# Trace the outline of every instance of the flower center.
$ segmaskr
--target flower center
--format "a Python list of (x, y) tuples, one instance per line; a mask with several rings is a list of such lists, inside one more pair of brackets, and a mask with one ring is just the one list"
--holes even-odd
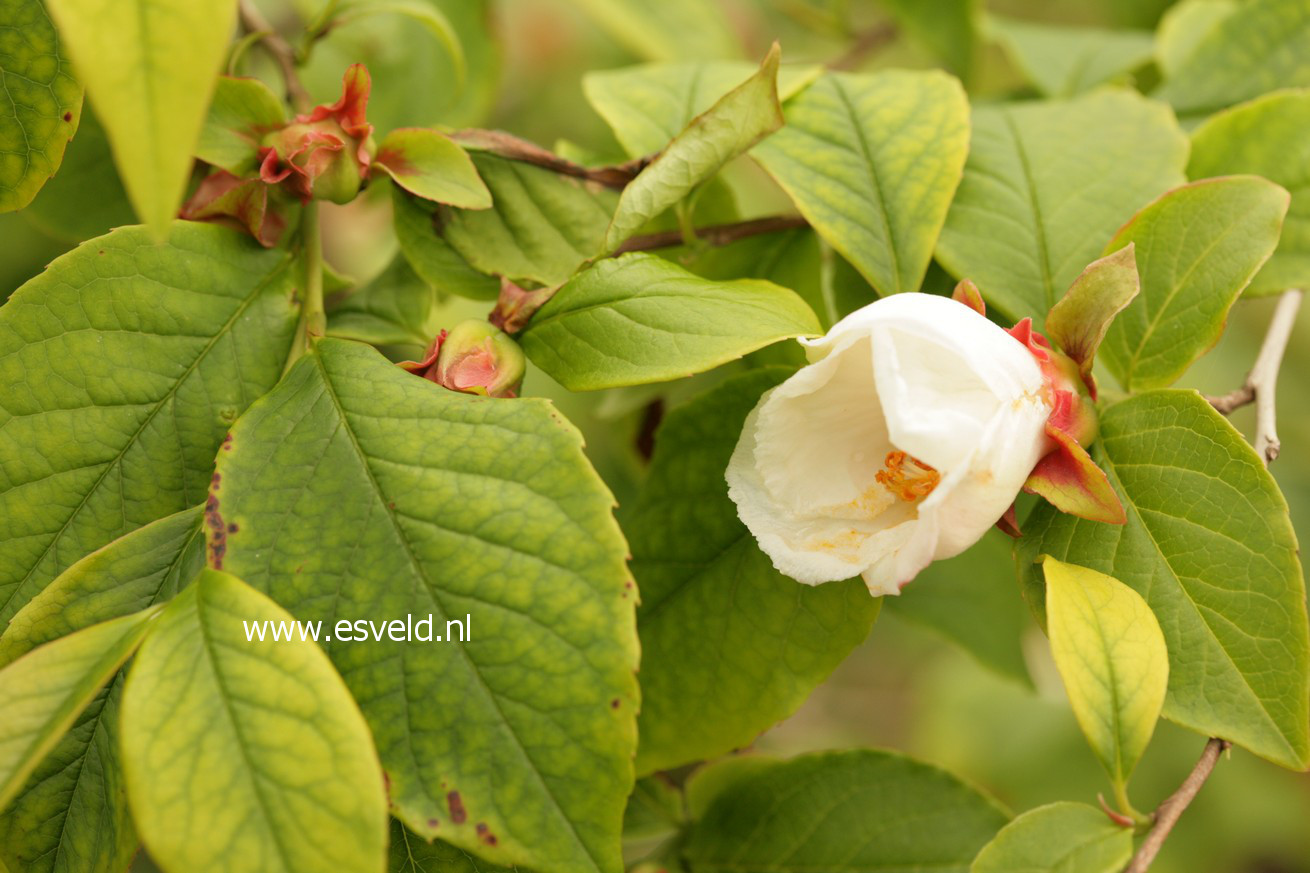
[(875, 474), (876, 481), (894, 495), (907, 502), (911, 502), (928, 496), (938, 484), (941, 477), (935, 468), (898, 449), (887, 454), (884, 463), (884, 467)]

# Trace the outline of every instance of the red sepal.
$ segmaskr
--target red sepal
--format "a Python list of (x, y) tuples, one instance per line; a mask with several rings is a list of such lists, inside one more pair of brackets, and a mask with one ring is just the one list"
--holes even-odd
[(205, 178), (179, 212), (181, 218), (189, 220), (215, 220), (230, 219), (243, 227), (264, 247), (275, 246), (286, 228), (286, 218), (276, 198), (270, 202), (270, 189), (258, 179), (243, 179), (221, 170)]
[(367, 171), (371, 158), (365, 144), (371, 135), (374, 127), (366, 120), (367, 105), (371, 90), (371, 79), (367, 69), (362, 63), (356, 63), (348, 67), (343, 77), (343, 94), (334, 104), (316, 106), (310, 113), (298, 115), (296, 121), (303, 123), (311, 123), (330, 118), (336, 121), (342, 129), (359, 143), (356, 155), (361, 167), (361, 176)]
[(407, 371), (439, 384), (438, 371), (436, 364), (441, 347), (449, 332), (443, 329), (432, 341), (426, 351), (421, 361), (402, 361), (396, 365)]
[(1025, 483), (1025, 490), (1040, 495), (1062, 511), (1090, 520), (1114, 524), (1125, 524), (1126, 514), (1104, 471), (1095, 463), (1085, 449), (1066, 431), (1060, 430), (1048, 421), (1046, 428), (1046, 435), (1055, 442), (1055, 448), (1040, 460)]
[(1095, 438), (1097, 428), (1092, 397), (1081, 394), (1077, 387), (1084, 384), (1075, 362), (1053, 351), (1047, 339), (1033, 330), (1031, 318), (1025, 318), (1008, 331), (1029, 350), (1041, 368), (1051, 409), (1045, 428), (1046, 434), (1053, 444), (1053, 449), (1040, 459), (1025, 483), (1025, 490), (1040, 495), (1061, 511), (1094, 521), (1118, 524), (1126, 523), (1125, 512), (1105, 473), (1094, 462), (1083, 445)]
[(1014, 539), (1018, 539), (1022, 534), (1017, 521), (1016, 509), (1015, 504), (1012, 503), (1002, 516), (996, 523), (995, 527), (1003, 533)]

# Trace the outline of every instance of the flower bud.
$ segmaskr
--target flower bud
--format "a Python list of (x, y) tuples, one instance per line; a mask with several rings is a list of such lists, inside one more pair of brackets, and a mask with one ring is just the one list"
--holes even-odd
[(516, 397), (525, 372), (525, 359), (517, 343), (505, 333), (487, 321), (469, 320), (457, 325), (449, 332), (441, 346), (435, 365), (435, 381), (449, 389), (495, 397)]
[(350, 66), (345, 75), (342, 96), (335, 104), (317, 106), (310, 113), (299, 115), (294, 122), (268, 134), (262, 142), (260, 176), (267, 183), (281, 185), (303, 200), (317, 199), (346, 204), (358, 194), (376, 149), (372, 136), (372, 126), (364, 118), (371, 84), (367, 71), (361, 64)]

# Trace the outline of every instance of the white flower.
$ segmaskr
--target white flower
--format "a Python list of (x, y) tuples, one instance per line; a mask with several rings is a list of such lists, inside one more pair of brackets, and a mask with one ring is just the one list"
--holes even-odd
[(862, 575), (872, 595), (895, 594), (931, 561), (956, 555), (974, 543), (1006, 512), (1036, 463), (1051, 448), (1043, 428), (1052, 408), (1039, 365), (1024, 345), (966, 305), (944, 297), (910, 292), (879, 300), (845, 317), (821, 339), (805, 342), (810, 364), (764, 395), (747, 420), (725, 475), (740, 517), (780, 572), (811, 585)]

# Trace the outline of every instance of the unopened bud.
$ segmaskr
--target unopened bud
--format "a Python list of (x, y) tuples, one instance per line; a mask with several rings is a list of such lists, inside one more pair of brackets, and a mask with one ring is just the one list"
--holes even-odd
[(450, 331), (441, 345), (435, 366), (435, 381), (449, 389), (495, 397), (516, 397), (525, 371), (525, 359), (517, 343), (505, 333), (487, 321), (469, 320), (459, 324)]
[(268, 134), (262, 141), (260, 175), (264, 182), (283, 186), (304, 201), (318, 199), (345, 204), (358, 194), (376, 150), (371, 125), (366, 122), (365, 113), (370, 87), (369, 75), (362, 65), (355, 64), (348, 69), (344, 79), (342, 97), (334, 104), (315, 107), (310, 113), (298, 116), (294, 122)]

